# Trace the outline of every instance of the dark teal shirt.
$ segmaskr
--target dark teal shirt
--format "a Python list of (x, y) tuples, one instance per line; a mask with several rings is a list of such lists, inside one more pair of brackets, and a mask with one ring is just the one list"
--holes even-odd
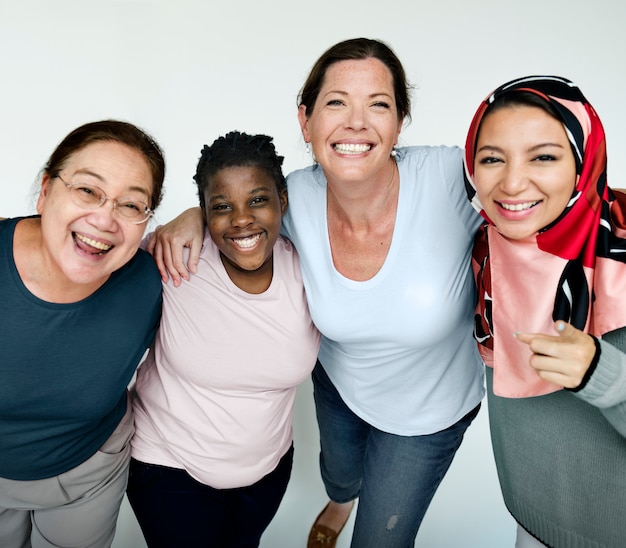
[(77, 466), (92, 456), (113, 432), (126, 410), (126, 389), (139, 362), (154, 338), (161, 311), (161, 280), (152, 258), (141, 250), (124, 266), (112, 274), (105, 284), (89, 297), (76, 303), (64, 304), (49, 303), (34, 296), (21, 282), (13, 257), (13, 233), (19, 219), (0, 221), (0, 477), (17, 480), (33, 480), (56, 476)]

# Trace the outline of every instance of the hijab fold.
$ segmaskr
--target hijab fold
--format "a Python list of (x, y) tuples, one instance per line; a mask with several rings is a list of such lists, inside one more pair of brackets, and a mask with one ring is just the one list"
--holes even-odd
[[(516, 340), (513, 332), (528, 332), (555, 335), (553, 321), (563, 320), (597, 337), (626, 325), (626, 194), (608, 188), (606, 174), (606, 148), (604, 131), (599, 117), (578, 88), (571, 81), (555, 76), (531, 76), (511, 81), (495, 90), (479, 107), (473, 119), (467, 136), (465, 152), (465, 181), (468, 198), (486, 221), (477, 234), (473, 255), (473, 265), (478, 291), (478, 301), (475, 318), (475, 336), (485, 363), (494, 368), (494, 393), (506, 397), (525, 397), (543, 395), (562, 389), (558, 385), (543, 381), (529, 363), (531, 353), (527, 345)], [(563, 212), (556, 220), (533, 236), (520, 240), (509, 239), (500, 234), (486, 214), (477, 196), (473, 179), (476, 138), (482, 120), (492, 103), (502, 96), (522, 91), (532, 93), (544, 99), (555, 110), (564, 126), (575, 158), (577, 178), (571, 199)]]

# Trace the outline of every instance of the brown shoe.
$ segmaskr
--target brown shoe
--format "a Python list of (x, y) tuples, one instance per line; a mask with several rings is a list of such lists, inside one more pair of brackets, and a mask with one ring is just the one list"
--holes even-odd
[(345, 525), (346, 521), (338, 531), (336, 531), (326, 526), (318, 524), (318, 520), (325, 511), (330, 503), (329, 502), (318, 515), (310, 531), (307, 544), (307, 548), (335, 548), (338, 537)]

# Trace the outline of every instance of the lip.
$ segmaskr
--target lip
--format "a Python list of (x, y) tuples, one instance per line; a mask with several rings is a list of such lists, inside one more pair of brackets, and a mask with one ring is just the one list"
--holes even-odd
[(331, 144), (332, 148), (334, 152), (343, 156), (358, 156), (369, 153), (377, 146), (371, 142), (360, 140), (356, 141), (352, 140), (347, 140), (345, 141), (338, 141)]
[(251, 233), (234, 235), (227, 236), (226, 238), (238, 252), (247, 252), (256, 248), (263, 239), (264, 231)]
[(94, 237), (84, 233), (73, 231), (71, 234), (77, 249), (83, 254), (92, 257), (100, 257), (105, 255), (113, 249), (115, 245), (109, 241)]
[(542, 200), (533, 200), (529, 199), (527, 200), (504, 200), (502, 201), (494, 200), (495, 205), (497, 206), (497, 210), (501, 217), (510, 220), (519, 220), (524, 219), (532, 215), (536, 212), (536, 208), (542, 203)]

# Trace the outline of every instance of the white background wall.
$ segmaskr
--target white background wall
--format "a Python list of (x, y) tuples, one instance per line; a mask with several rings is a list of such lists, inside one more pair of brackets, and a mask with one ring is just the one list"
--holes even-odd
[[(0, 0), (0, 216), (14, 216), (32, 212), (35, 179), (50, 153), (64, 135), (83, 122), (112, 117), (130, 120), (151, 132), (164, 148), (168, 164), (165, 199), (155, 222), (165, 222), (196, 201), (192, 179), (201, 146), (232, 129), (273, 134), (279, 153), (286, 155), (285, 172), (308, 164), (296, 119), (296, 95), (313, 62), (328, 47), (339, 40), (359, 36), (378, 38), (390, 43), (403, 62), (414, 90), (413, 123), (404, 130), (401, 144), (463, 144), (466, 128), (479, 101), (494, 87), (517, 76), (542, 73), (560, 74), (577, 82), (600, 113), (608, 135), (609, 181), (614, 187), (626, 186), (626, 110), (622, 105), (626, 84), (623, 56), (626, 52), (626, 4), (621, 0), (526, 0), (514, 3), (503, 0), (363, 0), (357, 1), (321, 0), (75, 0)], [(468, 548), (513, 547), (514, 523), (501, 504), (489, 441), (485, 408), (471, 429), (425, 520), (416, 545), (431, 548)], [(262, 548), (303, 547), (310, 524), (326, 500), (317, 470), (317, 437), (310, 383), (305, 383), (299, 392), (295, 424), (296, 458), (292, 482), (279, 513), (263, 539)], [(114, 547), (139, 548), (145, 546), (131, 512), (125, 502)], [(349, 534), (343, 534), (337, 548), (349, 546)]]

